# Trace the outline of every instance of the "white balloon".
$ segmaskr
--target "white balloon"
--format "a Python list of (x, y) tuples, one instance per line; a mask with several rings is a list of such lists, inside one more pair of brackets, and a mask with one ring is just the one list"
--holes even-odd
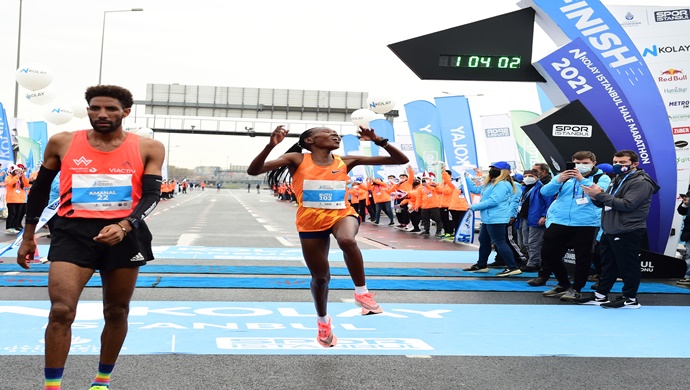
[(72, 109), (69, 105), (62, 103), (55, 103), (49, 104), (44, 112), (44, 118), (49, 122), (53, 124), (60, 125), (64, 124), (68, 122), (72, 119), (74, 115)]
[(79, 118), (85, 118), (88, 114), (87, 107), (87, 103), (83, 101), (72, 102), (71, 106), (73, 113), (74, 117)]
[(373, 120), (384, 119), (386, 119), (385, 115), (381, 114), (376, 114)]
[(25, 96), (28, 101), (35, 104), (40, 105), (44, 105), (49, 103), (54, 100), (57, 94), (54, 88), (50, 86), (48, 86), (42, 89), (28, 92)]
[(149, 128), (140, 128), (136, 133), (138, 136), (146, 138), (153, 138), (154, 134), (153, 130)]
[(16, 81), (23, 87), (33, 91), (42, 89), (48, 86), (53, 81), (53, 75), (51, 70), (44, 65), (35, 63), (31, 63), (29, 64), (25, 64), (16, 70)]
[(368, 127), (370, 121), (375, 119), (376, 113), (370, 110), (366, 109), (358, 109), (351, 114), (351, 119), (354, 125), (359, 126)]
[(395, 106), (395, 101), (389, 97), (383, 96), (370, 96), (367, 101), (368, 108), (374, 112), (380, 114), (384, 114), (390, 112)]

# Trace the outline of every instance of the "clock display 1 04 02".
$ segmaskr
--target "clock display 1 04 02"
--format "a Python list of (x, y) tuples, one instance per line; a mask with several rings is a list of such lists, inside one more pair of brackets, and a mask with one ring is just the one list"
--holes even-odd
[(439, 67), (464, 68), (472, 68), (477, 69), (481, 68), (500, 69), (504, 69), (508, 70), (513, 69), (520, 69), (522, 64), (522, 60), (520, 56), (500, 55), (441, 55), (439, 58)]

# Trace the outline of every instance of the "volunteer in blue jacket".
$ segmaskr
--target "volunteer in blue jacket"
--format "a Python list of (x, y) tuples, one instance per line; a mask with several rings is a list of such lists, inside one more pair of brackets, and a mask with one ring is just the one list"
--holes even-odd
[[(575, 164), (575, 169), (563, 171), (550, 182), (541, 188), (541, 194), (545, 196), (557, 196), (547, 211), (546, 228), (541, 254), (542, 262), (547, 262), (550, 269), (558, 280), (558, 285), (542, 294), (548, 297), (559, 297), (566, 301), (574, 301), (580, 299), (580, 292), (587, 282), (592, 261), (594, 243), (598, 229), (601, 225), (601, 209), (595, 206), (590, 198), (583, 190), (583, 186), (589, 187), (594, 184), (594, 176), (598, 177), (598, 186), (602, 188), (608, 188), (611, 179), (605, 175), (598, 175), (600, 171), (596, 167), (596, 156), (591, 151), (579, 151), (572, 156), (572, 160)], [(575, 264), (574, 281), (571, 285), (563, 258), (569, 248), (573, 248), (575, 255)]]
[(543, 196), (540, 191), (543, 185), (538, 178), (538, 173), (533, 170), (526, 170), (523, 174), (524, 187), (522, 192), (518, 210), (518, 231), (521, 238), (520, 242), (526, 248), (528, 256), (527, 264), (520, 269), (524, 272), (536, 272), (540, 270), (541, 262), (541, 252), (543, 241), (547, 211), (554, 199), (553, 196)]
[(467, 174), (465, 178), (470, 192), (476, 194), (481, 194), (481, 200), (470, 206), (470, 212), (480, 211), (482, 222), (479, 235), (479, 257), (477, 263), (463, 270), (471, 272), (488, 272), (488, 258), (491, 252), (491, 244), (493, 243), (506, 264), (506, 268), (496, 276), (506, 276), (522, 274), (522, 272), (517, 266), (513, 254), (506, 241), (506, 230), (511, 218), (515, 213), (517, 188), (510, 175), (511, 166), (507, 163), (502, 161), (490, 165), (489, 176), (482, 187), (474, 184)]

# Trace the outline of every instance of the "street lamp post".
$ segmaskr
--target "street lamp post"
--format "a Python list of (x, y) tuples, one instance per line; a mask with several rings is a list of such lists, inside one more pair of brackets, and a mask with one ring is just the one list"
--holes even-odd
[(104, 48), (104, 37), (105, 31), (106, 17), (107, 13), (122, 12), (134, 12), (143, 11), (143, 8), (131, 8), (133, 9), (121, 10), (104, 11), (103, 21), (102, 28), (102, 37), (101, 44), (100, 57), (99, 72), (98, 85), (101, 85), (102, 75), (103, 56)]
[[(22, 0), (19, 0), (19, 11), (18, 34), (17, 51), (17, 55), (16, 62), (17, 60), (16, 69), (20, 68), (20, 54), (21, 40), (22, 8)], [(16, 120), (18, 113), (18, 83), (15, 83), (14, 107), (14, 117)]]

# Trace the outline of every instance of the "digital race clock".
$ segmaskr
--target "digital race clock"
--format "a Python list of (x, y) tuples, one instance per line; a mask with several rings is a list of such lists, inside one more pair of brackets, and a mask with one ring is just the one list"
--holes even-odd
[(486, 68), (509, 69), (520, 69), (522, 61), (520, 56), (481, 55), (441, 55), (439, 58), (439, 66), (442, 67), (465, 68)]

